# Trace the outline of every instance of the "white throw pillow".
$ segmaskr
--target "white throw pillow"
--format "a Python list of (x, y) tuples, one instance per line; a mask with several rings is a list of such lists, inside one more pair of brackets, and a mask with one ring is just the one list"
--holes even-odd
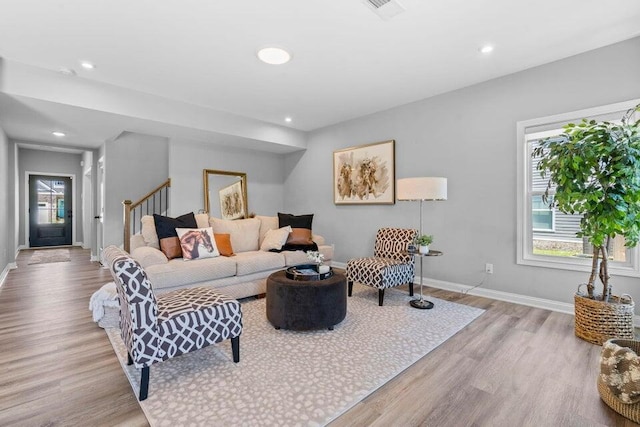
[(238, 220), (224, 220), (212, 217), (210, 223), (215, 234), (230, 234), (231, 244), (235, 253), (259, 250), (259, 231), (261, 223), (259, 219), (254, 218)]
[(176, 232), (178, 236), (182, 250), (183, 260), (187, 261), (196, 259), (216, 257), (220, 255), (213, 235), (213, 231), (211, 227), (206, 228), (193, 229), (185, 228), (176, 228)]
[(268, 251), (272, 249), (280, 250), (287, 240), (289, 234), (292, 230), (291, 226), (286, 226), (281, 228), (268, 230), (265, 235), (260, 248), (261, 251)]
[(259, 219), (261, 222), (259, 233), (259, 244), (262, 245), (267, 231), (271, 230), (275, 230), (279, 228), (279, 220), (277, 216), (266, 216), (256, 215), (255, 218)]

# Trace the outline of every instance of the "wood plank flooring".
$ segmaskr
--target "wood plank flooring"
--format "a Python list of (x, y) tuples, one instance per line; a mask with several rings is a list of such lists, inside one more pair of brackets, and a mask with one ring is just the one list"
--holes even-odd
[[(488, 299), (428, 288), (427, 295), (486, 309), (481, 317), (333, 422), (331, 426), (629, 426), (637, 425), (613, 412), (600, 400), (595, 386), (600, 348), (573, 337), (573, 316)], [(90, 426), (111, 425), (144, 426), (147, 422), (104, 332), (92, 321), (88, 303), (91, 294), (110, 279), (108, 271), (89, 261), (89, 251), (73, 248), (71, 262), (26, 265), (33, 251), (22, 251), (17, 261), (19, 268), (10, 272), (0, 291), (0, 425), (41, 426)]]

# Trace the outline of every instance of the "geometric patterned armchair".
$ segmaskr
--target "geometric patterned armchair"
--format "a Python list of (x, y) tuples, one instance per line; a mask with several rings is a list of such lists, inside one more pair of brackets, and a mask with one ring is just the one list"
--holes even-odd
[(115, 281), (120, 303), (120, 323), (121, 335), (128, 352), (128, 364), (142, 370), (139, 400), (147, 399), (149, 382), (149, 370), (151, 365), (222, 341), (230, 338), (234, 362), (239, 362), (239, 337), (242, 331), (242, 316), (240, 303), (234, 299), (224, 296), (204, 287), (181, 289), (155, 297), (151, 284), (143, 268), (125, 252), (114, 246), (109, 246), (103, 252)]
[(373, 257), (359, 258), (348, 261), (346, 271), (348, 283), (348, 296), (352, 295), (353, 281), (378, 289), (379, 301), (379, 306), (383, 305), (385, 289), (409, 283), (409, 295), (413, 297), (414, 265), (414, 256), (406, 252), (409, 244), (413, 243), (418, 231), (414, 229), (388, 228), (380, 228), (376, 236)]

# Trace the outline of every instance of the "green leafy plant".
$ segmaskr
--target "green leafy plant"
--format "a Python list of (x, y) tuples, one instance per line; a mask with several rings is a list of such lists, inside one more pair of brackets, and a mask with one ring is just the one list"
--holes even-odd
[(635, 247), (640, 237), (640, 120), (632, 120), (633, 113), (640, 111), (640, 104), (626, 113), (619, 124), (606, 121), (600, 122), (584, 119), (578, 124), (570, 123), (563, 127), (564, 134), (559, 138), (546, 138), (532, 153), (533, 158), (540, 158), (537, 168), (543, 178), (549, 178), (543, 201), (565, 213), (582, 215), (578, 237), (586, 238), (593, 246), (592, 268), (587, 287), (588, 298), (595, 299), (594, 290), (597, 276), (603, 285), (602, 300), (607, 302), (611, 294), (607, 247), (616, 235), (624, 236), (626, 247)]
[(416, 237), (415, 242), (417, 245), (422, 246), (426, 246), (430, 245), (433, 241), (433, 236), (431, 235), (423, 235)]

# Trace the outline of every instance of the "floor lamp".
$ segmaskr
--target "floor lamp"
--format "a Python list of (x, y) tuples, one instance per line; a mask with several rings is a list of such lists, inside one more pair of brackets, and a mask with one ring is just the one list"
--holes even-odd
[[(415, 178), (406, 178), (397, 180), (397, 200), (402, 201), (420, 201), (420, 228), (419, 235), (423, 235), (423, 201), (442, 201), (447, 200), (447, 178), (437, 177), (417, 177)], [(422, 291), (423, 273), (423, 255), (419, 254), (420, 258), (420, 298), (410, 302), (413, 307), (424, 309), (428, 309), (433, 307), (433, 303), (424, 300)]]

